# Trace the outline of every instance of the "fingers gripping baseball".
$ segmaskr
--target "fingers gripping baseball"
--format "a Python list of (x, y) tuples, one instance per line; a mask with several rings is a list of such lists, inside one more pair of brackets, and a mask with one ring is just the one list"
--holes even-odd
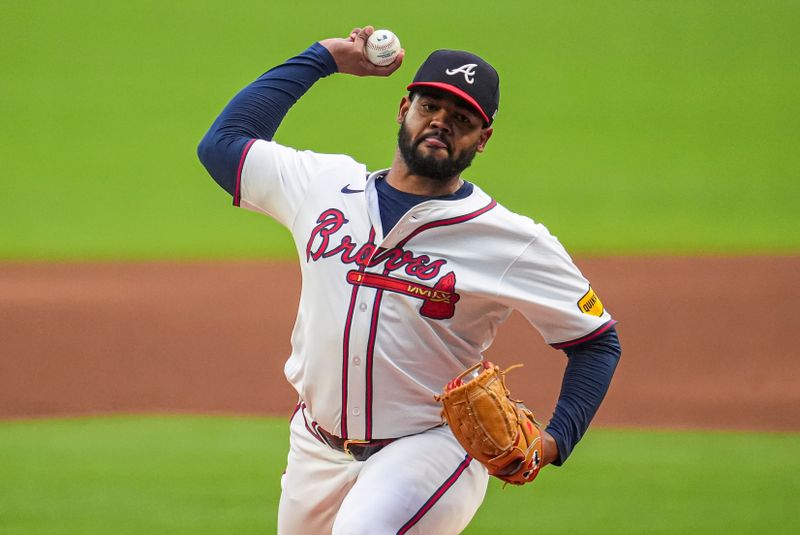
[(379, 66), (372, 63), (367, 59), (366, 50), (366, 42), (375, 30), (371, 25), (363, 28), (355, 27), (346, 38), (331, 38), (319, 42), (328, 49), (337, 65), (339, 72), (359, 76), (389, 76), (401, 66), (405, 51), (401, 50), (393, 62), (384, 66)]
[(357, 27), (351, 31), (348, 39), (351, 41), (355, 41), (355, 40), (358, 36), (358, 35), (362, 30), (361, 28)]

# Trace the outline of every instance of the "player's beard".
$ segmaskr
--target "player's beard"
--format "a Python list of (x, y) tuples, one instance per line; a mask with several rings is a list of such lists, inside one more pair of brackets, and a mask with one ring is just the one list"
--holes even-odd
[(405, 163), (412, 174), (443, 182), (457, 176), (471, 165), (477, 151), (477, 145), (467, 148), (456, 158), (452, 158), (449, 143), (447, 150), (448, 156), (444, 158), (438, 158), (433, 154), (423, 155), (419, 149), (426, 136), (422, 136), (418, 141), (413, 141), (404, 121), (402, 122), (398, 134), (398, 147)]

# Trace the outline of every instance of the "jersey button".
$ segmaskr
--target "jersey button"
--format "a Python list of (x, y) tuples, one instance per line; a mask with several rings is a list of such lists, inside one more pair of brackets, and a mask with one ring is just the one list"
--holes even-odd
[(359, 366), (361, 364), (361, 360), (360, 357), (356, 357), (358, 356), (354, 357), (353, 362), (356, 366)]
[(352, 410), (352, 414), (356, 416), (360, 415), (360, 410), (358, 407), (354, 407)]
[(367, 310), (367, 305), (365, 303), (361, 303), (359, 306), (359, 310), (363, 312)]

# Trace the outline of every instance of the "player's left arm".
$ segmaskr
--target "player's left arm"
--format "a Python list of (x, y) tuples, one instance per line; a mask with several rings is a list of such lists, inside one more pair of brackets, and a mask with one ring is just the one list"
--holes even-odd
[(501, 302), (521, 312), (553, 347), (564, 350), (569, 359), (562, 382), (560, 397), (552, 418), (543, 435), (543, 463), (561, 465), (568, 457), (579, 440), (583, 437), (606, 394), (621, 355), (621, 349), (615, 326), (615, 321), (557, 239), (541, 225), (530, 227), (533, 238), (514, 259), (499, 283), (497, 297)]
[(607, 392), (621, 356), (621, 347), (615, 327), (613, 326), (593, 339), (570, 347), (564, 348), (568, 361), (563, 377), (559, 399), (552, 417), (545, 431), (555, 443), (556, 451), (544, 451), (545, 462), (560, 466), (571, 453), (576, 444), (580, 441), (600, 406)]

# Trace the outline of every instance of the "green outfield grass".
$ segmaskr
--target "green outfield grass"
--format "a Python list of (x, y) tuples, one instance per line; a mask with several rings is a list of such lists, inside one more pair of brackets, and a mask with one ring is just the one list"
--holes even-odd
[[(167, 533), (171, 534), (274, 533), (280, 476), (285, 462), (287, 433), (285, 419), (198, 417), (117, 417), (102, 418), (5, 422), (0, 424), (0, 530), (5, 534), (74, 533)], [(466, 533), (474, 535), (501, 533), (797, 533), (800, 527), (797, 499), (800, 492), (800, 435), (711, 432), (621, 431), (591, 430), (565, 467), (546, 469), (532, 486), (504, 489), (493, 480), (486, 501)]]
[(1, 224), (0, 259), (59, 259), (261, 257), (293, 255), (288, 235), (269, 219), (230, 208), (228, 197), (208, 178), (194, 155), (197, 142), (228, 99), (257, 75), (323, 37), (346, 34), (352, 26), (371, 23), (396, 30), (407, 50), (407, 64), (390, 80), (337, 77), (320, 82), (288, 116), (276, 139), (286, 144), (326, 152), (346, 152), (376, 168), (387, 165), (394, 150), (396, 105), (416, 67), (434, 47), (475, 49), (496, 65), (502, 76), (502, 100), (494, 138), (468, 175), (511, 208), (545, 222), (573, 253), (642, 253), (797, 252), (800, 248), (800, 221), (795, 212), (800, 194), (800, 31), (800, 2), (714, 1), (503, 2), (489, 10), (478, 0), (407, 2), (390, 9), (379, 3), (355, 1), (344, 6), (319, 0), (298, 3), (229, 1), (121, 2), (9, 0), (0, 7), (0, 99)]

